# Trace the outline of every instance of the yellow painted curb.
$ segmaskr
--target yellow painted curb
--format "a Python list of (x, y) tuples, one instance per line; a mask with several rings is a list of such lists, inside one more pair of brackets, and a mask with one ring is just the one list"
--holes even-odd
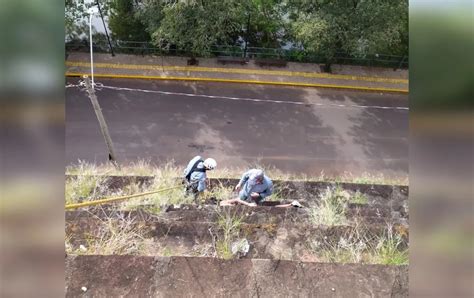
[[(130, 75), (112, 74), (94, 74), (94, 77), (109, 78), (135, 79), (158, 80), (167, 80), (190, 81), (199, 81), (214, 82), (229, 83), (252, 84), (275, 85), (298, 87), (317, 87), (321, 88), (344, 89), (363, 91), (378, 92), (408, 93), (408, 90), (402, 89), (389, 88), (367, 87), (353, 86), (341, 85), (319, 84), (292, 82), (261, 81), (255, 80), (220, 79), (216, 78), (183, 77), (161, 76)], [(90, 73), (80, 73), (66, 72), (65, 75), (71, 77), (78, 77), (86, 75), (90, 75)]]
[[(143, 65), (125, 64), (102, 63), (94, 63), (95, 68), (125, 69), (142, 70), (174, 71), (199, 72), (215, 72), (240, 74), (263, 75), (272, 75), (297, 77), (316, 78), (337, 79), (388, 83), (401, 83), (408, 84), (408, 79), (400, 79), (384, 78), (361, 76), (340, 75), (321, 73), (303, 72), (285, 71), (265, 70), (253, 69), (231, 68), (200, 67), (180, 66)], [(66, 66), (75, 67), (90, 67), (90, 63), (86, 62), (66, 61)]]

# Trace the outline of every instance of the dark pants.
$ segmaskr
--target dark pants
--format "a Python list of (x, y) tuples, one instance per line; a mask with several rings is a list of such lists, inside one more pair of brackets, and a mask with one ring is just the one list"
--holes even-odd
[(198, 187), (198, 182), (200, 181), (194, 181), (188, 182), (190, 181), (185, 180), (185, 195), (188, 196), (193, 196), (195, 200), (196, 200), (199, 194)]

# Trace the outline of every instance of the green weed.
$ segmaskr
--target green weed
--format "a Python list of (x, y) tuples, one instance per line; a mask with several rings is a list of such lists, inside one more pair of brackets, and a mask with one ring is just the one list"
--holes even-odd
[(344, 214), (344, 209), (345, 205), (349, 199), (349, 196), (347, 192), (343, 190), (340, 186), (330, 188), (328, 187), (324, 193), (320, 197), (319, 205), (310, 207), (310, 218), (313, 224), (318, 225), (326, 225), (330, 226), (337, 225), (342, 225), (346, 223), (346, 218)]
[(351, 197), (350, 201), (351, 203), (362, 204), (366, 204), (368, 203), (368, 199), (366, 195), (358, 191), (356, 191), (356, 193)]
[(233, 256), (231, 249), (232, 243), (239, 237), (242, 223), (245, 217), (244, 215), (240, 215), (235, 212), (229, 210), (225, 211), (219, 210), (217, 211), (218, 219), (217, 224), (217, 228), (219, 232), (219, 236), (216, 242), (216, 254), (221, 258), (227, 259), (231, 259)]
[(85, 200), (96, 198), (101, 195), (102, 195), (101, 188), (106, 180), (106, 178), (99, 176), (90, 176), (80, 175), (73, 178), (66, 179), (65, 188), (65, 198), (66, 204), (76, 203), (80, 201)]
[(336, 244), (326, 240), (320, 241), (313, 240), (309, 242), (309, 246), (321, 262), (354, 263), (382, 264), (389, 265), (404, 265), (408, 264), (408, 249), (404, 247), (401, 235), (398, 234), (394, 235), (392, 226), (388, 226), (382, 235), (374, 235), (367, 230), (364, 226), (356, 226), (352, 232), (340, 238)]

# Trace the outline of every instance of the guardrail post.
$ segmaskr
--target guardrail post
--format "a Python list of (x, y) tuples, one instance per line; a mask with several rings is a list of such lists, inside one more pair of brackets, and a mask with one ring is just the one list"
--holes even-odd
[(406, 56), (404, 55), (403, 55), (401, 60), (400, 61), (397, 68), (396, 66), (394, 69), (394, 71), (398, 69), (402, 69), (401, 68)]

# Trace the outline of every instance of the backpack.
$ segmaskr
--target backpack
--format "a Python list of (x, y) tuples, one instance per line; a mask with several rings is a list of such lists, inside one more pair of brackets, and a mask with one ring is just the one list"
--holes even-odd
[(192, 173), (197, 172), (206, 172), (206, 170), (205, 168), (199, 169), (197, 167), (200, 162), (204, 162), (202, 161), (204, 160), (200, 159), (196, 161), (192, 167), (189, 172), (185, 177), (185, 179), (189, 182), (190, 182), (190, 178), (192, 174)]

